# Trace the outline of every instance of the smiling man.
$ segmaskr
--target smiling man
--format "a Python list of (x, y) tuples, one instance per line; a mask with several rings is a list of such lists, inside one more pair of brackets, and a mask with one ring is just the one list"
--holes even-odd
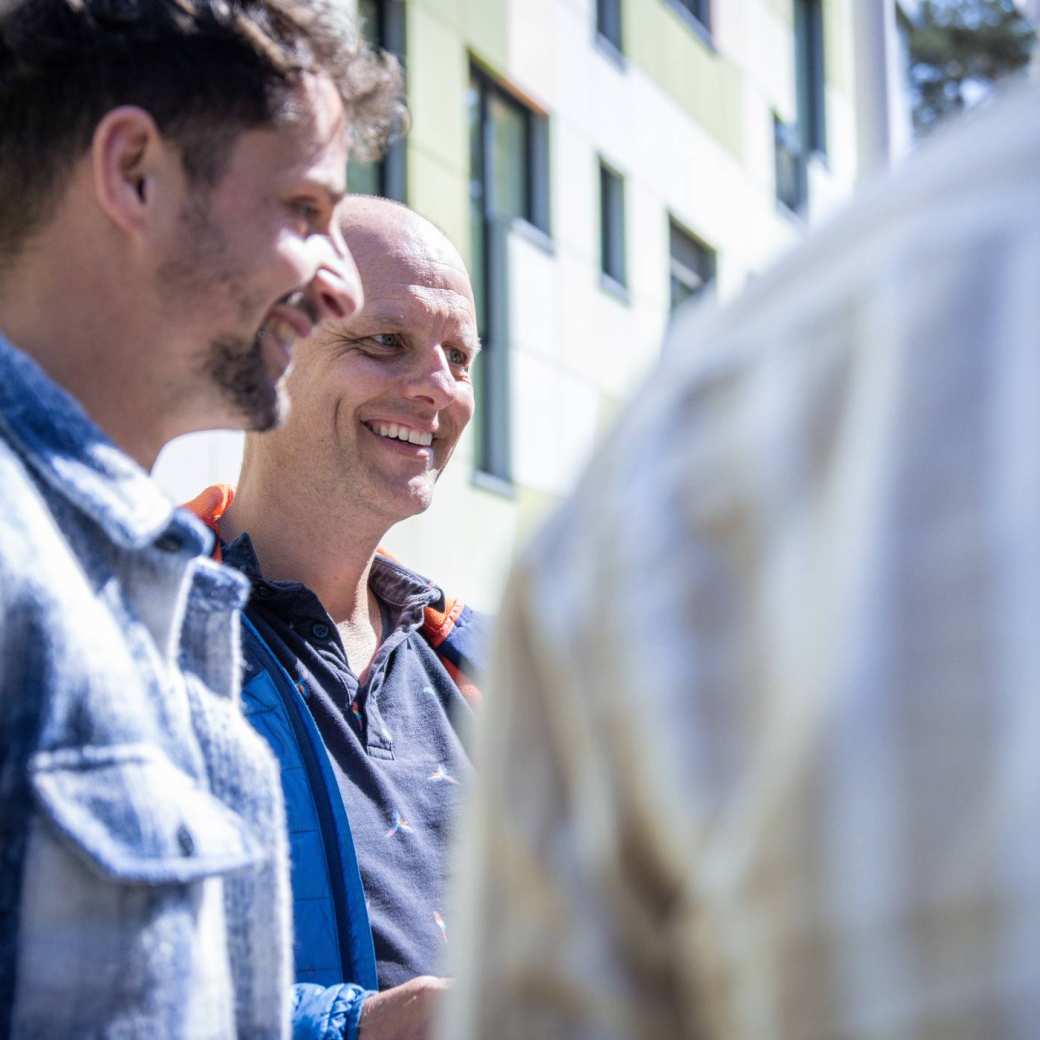
[[(460, 256), (440, 232), (416, 213), (386, 200), (357, 197), (342, 203), (339, 220), (363, 281), (364, 307), (349, 317), (324, 321), (300, 350), (288, 383), (294, 405), (285, 426), (269, 434), (248, 437), (238, 492), (221, 521), (225, 560), (243, 570), (254, 582), (244, 639), (247, 667), (243, 698), (247, 714), (281, 757), (292, 839), (297, 981), (313, 984), (306, 997), (316, 1018), (335, 1008), (349, 1037), (360, 1027), (362, 1040), (422, 1038), (443, 980), (435, 978), (448, 935), (443, 906), (446, 854), (459, 789), (471, 768), (457, 729), (471, 712), (467, 674), (480, 645), (480, 621), (430, 582), (376, 551), (391, 526), (425, 509), (474, 409), (471, 367), (479, 347), (471, 286)], [(221, 495), (212, 491), (199, 502), (211, 516), (221, 512)]]
[(177, 434), (209, 427), (268, 428), (281, 417), (281, 382), (294, 346), (319, 320), (349, 317), (361, 302), (356, 271), (332, 222), (350, 146), (378, 136), (399, 116), (397, 68), (362, 48), (350, 15), (323, 0), (8, 0), (0, 5), (0, 481), (5, 501), (0, 523), (0, 1037), (278, 1038), (286, 1034), (290, 1013), (288, 869), (282, 800), (274, 763), (238, 712), (237, 609), (247, 593), (242, 577), (208, 560), (209, 532), (168, 502), (146, 474), (163, 444)]

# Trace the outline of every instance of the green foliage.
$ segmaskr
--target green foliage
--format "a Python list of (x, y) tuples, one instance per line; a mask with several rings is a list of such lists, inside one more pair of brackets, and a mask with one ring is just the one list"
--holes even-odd
[(946, 115), (963, 109), (985, 94), (997, 80), (1028, 65), (1036, 33), (1012, 0), (923, 0), (909, 33), (910, 77), (915, 130), (920, 133), (928, 131)]

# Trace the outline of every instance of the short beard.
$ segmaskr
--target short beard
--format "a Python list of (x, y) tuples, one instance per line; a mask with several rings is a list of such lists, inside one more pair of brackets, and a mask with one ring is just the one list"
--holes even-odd
[(211, 342), (205, 366), (207, 375), (225, 399), (245, 420), (247, 430), (258, 432), (266, 432), (281, 424), (288, 413), (288, 396), (281, 382), (273, 383), (267, 373), (262, 354), (262, 337), (265, 331), (261, 330), (247, 349), (241, 341), (226, 337), (219, 338)]
[[(241, 274), (231, 257), (223, 231), (211, 217), (208, 192), (200, 189), (185, 205), (180, 214), (180, 231), (177, 252), (160, 267), (160, 280), (175, 300), (188, 307), (194, 294), (203, 297), (216, 287), (225, 289), (244, 317), (256, 312), (256, 304), (245, 293), (241, 285)], [(265, 332), (262, 326), (251, 342), (233, 334), (219, 334), (209, 343), (201, 360), (201, 369), (209, 382), (219, 393), (224, 402), (245, 420), (245, 429), (260, 432), (267, 431), (280, 424), (288, 411), (288, 395), (282, 387), (271, 380), (264, 364), (262, 338)]]

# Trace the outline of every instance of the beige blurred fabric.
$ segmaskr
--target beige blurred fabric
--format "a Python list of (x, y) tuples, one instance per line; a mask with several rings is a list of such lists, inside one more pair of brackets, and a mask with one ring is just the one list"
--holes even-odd
[(685, 314), (671, 335), (662, 364), (635, 397), (572, 497), (523, 554), (507, 591), (480, 740), (481, 779), (468, 817), (454, 910), (455, 985), (440, 1034), (443, 1040), (928, 1038), (943, 1040), (1040, 1037), (1040, 93), (1028, 89), (966, 119), (920, 152), (756, 283), (734, 306)]

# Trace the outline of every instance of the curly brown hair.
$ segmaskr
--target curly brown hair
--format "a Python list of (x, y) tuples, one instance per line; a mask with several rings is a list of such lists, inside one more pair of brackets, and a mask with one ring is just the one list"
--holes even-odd
[(48, 218), (59, 200), (65, 174), (87, 150), (98, 122), (114, 107), (130, 103), (148, 111), (163, 134), (178, 145), (188, 176), (203, 187), (220, 180), (234, 140), (241, 132), (273, 124), (291, 116), (301, 74), (320, 71), (333, 79), (345, 107), (353, 155), (375, 157), (405, 125), (400, 69), (395, 58), (366, 46), (343, 0), (0, 0), (0, 268)]

